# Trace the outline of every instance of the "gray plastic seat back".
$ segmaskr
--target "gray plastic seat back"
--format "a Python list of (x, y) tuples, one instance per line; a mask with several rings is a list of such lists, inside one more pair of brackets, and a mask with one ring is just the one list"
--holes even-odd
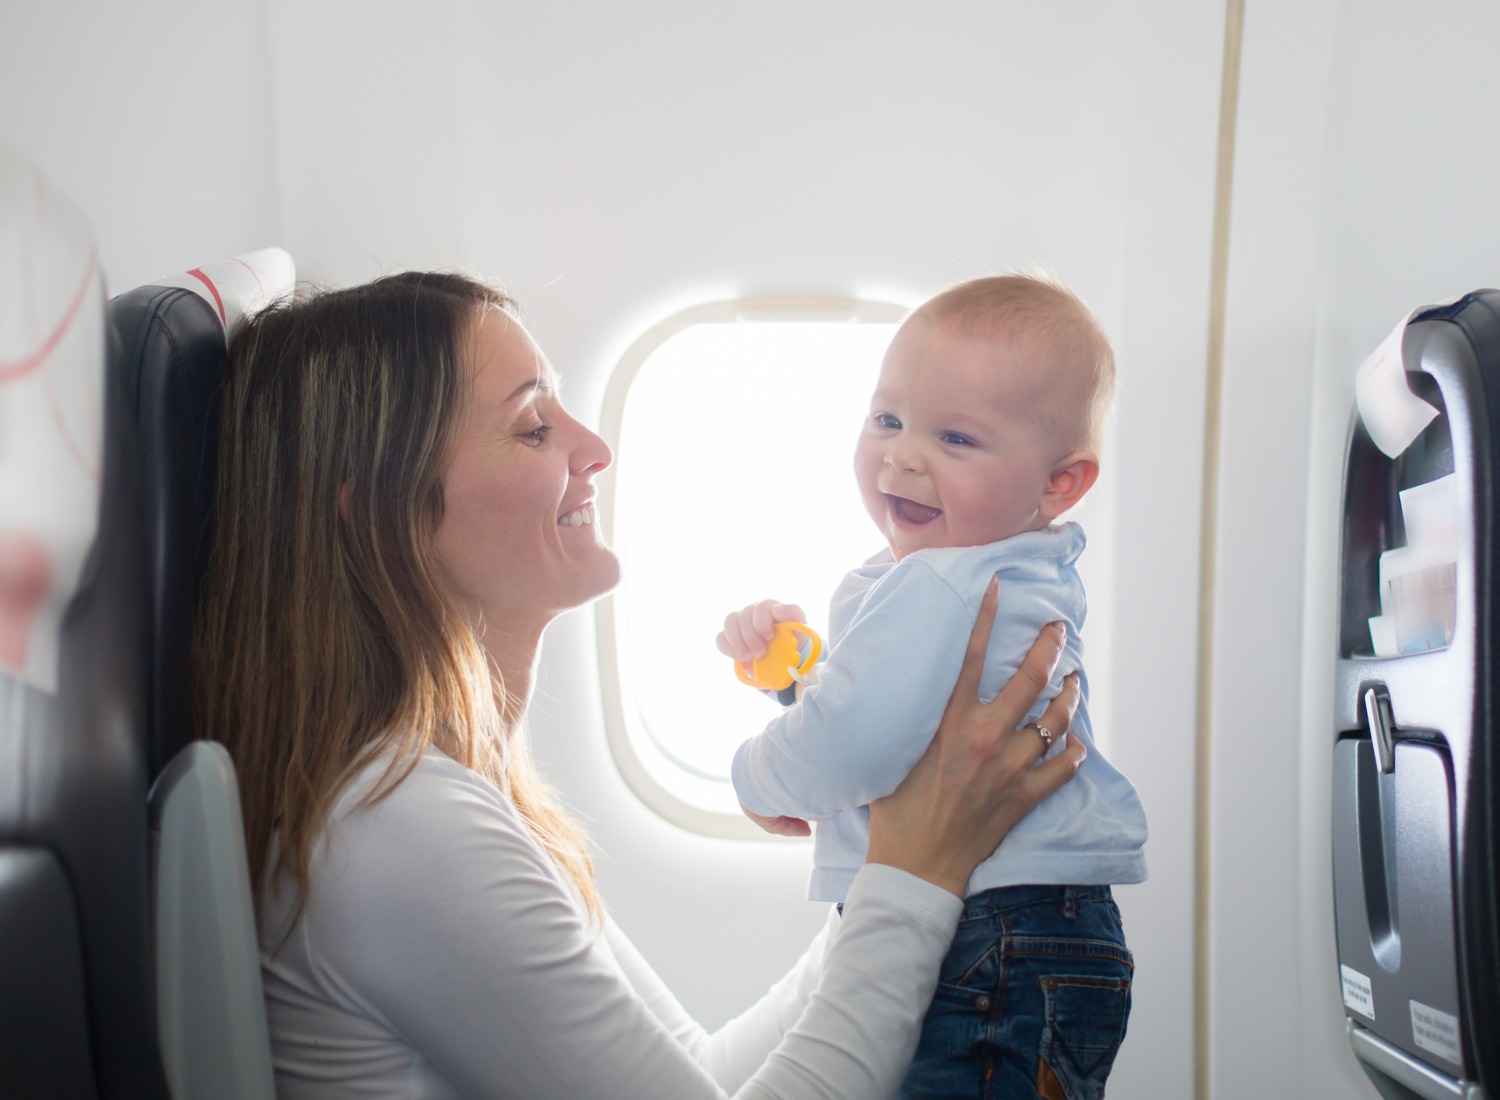
[(196, 740), (172, 759), (151, 790), (150, 807), (156, 851), (155, 899), (159, 1026), (162, 1058), (174, 1100), (273, 1100), (274, 1088), (241, 813), (234, 769), (227, 751), (217, 743)]

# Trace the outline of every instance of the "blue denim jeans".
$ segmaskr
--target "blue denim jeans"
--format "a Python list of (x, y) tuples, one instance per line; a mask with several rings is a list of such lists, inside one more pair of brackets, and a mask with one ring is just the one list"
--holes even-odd
[(1003, 1100), (1096, 1100), (1104, 1095), (1104, 1085), (1124, 1036), (1130, 1009), (1133, 959), (1125, 944), (1119, 913), (1108, 886), (1024, 886), (995, 888), (968, 898), (951, 948), (942, 965), (937, 991), (924, 1021), (918, 1047), (900, 1094), (902, 1100), (977, 1098)]

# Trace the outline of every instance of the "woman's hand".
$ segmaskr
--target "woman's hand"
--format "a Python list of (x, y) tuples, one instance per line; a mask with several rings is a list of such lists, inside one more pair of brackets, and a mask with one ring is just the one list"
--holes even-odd
[(1076, 674), (1068, 677), (1037, 723), (1016, 728), (1046, 687), (1063, 650), (1066, 635), (1060, 623), (1045, 627), (1015, 674), (990, 704), (978, 699), (979, 681), (998, 601), (998, 582), (991, 580), (971, 632), (961, 671), (939, 726), (927, 750), (898, 789), (870, 806), (870, 840), (867, 861), (895, 866), (962, 896), (973, 869), (992, 853), (1017, 821), (1076, 774), (1088, 752), (1075, 736), (1055, 758), (1038, 765), (1048, 746), (1037, 726), (1059, 734), (1069, 728), (1081, 694)]

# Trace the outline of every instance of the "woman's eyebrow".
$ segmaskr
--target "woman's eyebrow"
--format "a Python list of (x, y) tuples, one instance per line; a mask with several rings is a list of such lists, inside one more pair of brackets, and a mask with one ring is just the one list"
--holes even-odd
[(503, 399), (502, 405), (508, 405), (519, 397), (529, 392), (534, 392), (541, 396), (551, 396), (555, 394), (556, 388), (551, 379), (541, 376), (525, 380)]

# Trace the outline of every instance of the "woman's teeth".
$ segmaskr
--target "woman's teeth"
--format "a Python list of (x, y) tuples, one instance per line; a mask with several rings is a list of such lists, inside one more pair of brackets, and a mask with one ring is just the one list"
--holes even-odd
[(559, 525), (573, 527), (591, 526), (595, 522), (597, 515), (596, 505), (590, 503), (563, 516), (559, 520)]

